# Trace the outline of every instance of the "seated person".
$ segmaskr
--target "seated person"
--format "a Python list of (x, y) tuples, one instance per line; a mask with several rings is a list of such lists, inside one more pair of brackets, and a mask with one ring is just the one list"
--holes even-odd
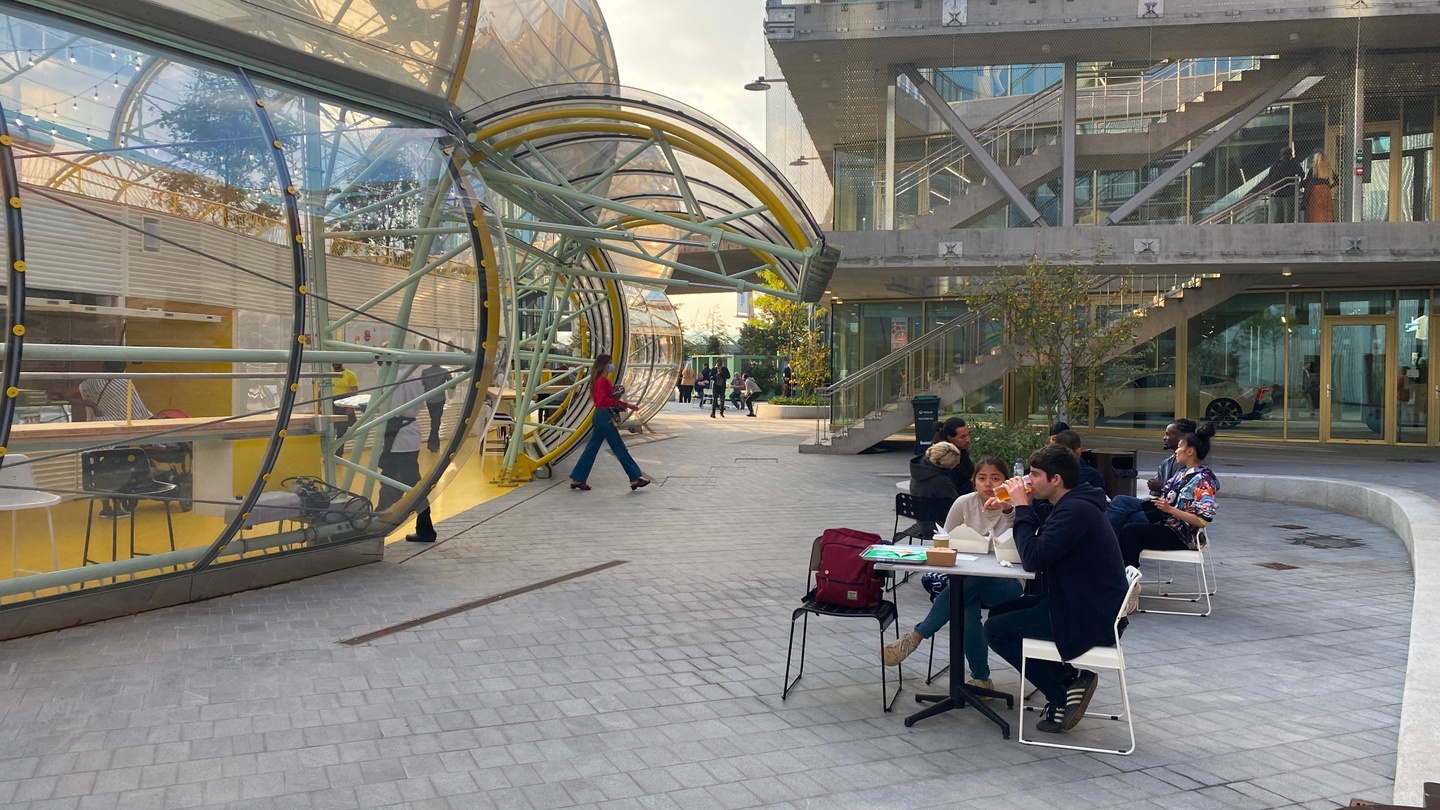
[[(993, 690), (986, 645), (981, 624), (981, 608), (997, 606), (1018, 598), (1022, 592), (1018, 580), (990, 577), (966, 577), (963, 584), (964, 606), (964, 654), (970, 670), (969, 686)], [(1013, 509), (996, 498), (993, 490), (1006, 479), (1005, 463), (996, 457), (983, 457), (977, 465), (973, 480), (974, 491), (956, 499), (945, 521), (944, 528), (947, 532), (963, 524), (979, 533), (994, 535), (1011, 528)], [(947, 577), (941, 576), (939, 586), (933, 589), (927, 573), (926, 588), (932, 591), (932, 603), (929, 613), (912, 631), (886, 646), (881, 652), (882, 662), (888, 666), (898, 665), (918, 647), (922, 640), (931, 637), (948, 623), (951, 617)], [(951, 445), (942, 441), (929, 449), (949, 448), (948, 452), (958, 454)]]
[(729, 398), (734, 408), (738, 410), (742, 403), (745, 392), (745, 385), (742, 376), (740, 372), (735, 372), (729, 382)]
[[(1147, 480), (1147, 486), (1152, 496), (1158, 494), (1176, 470), (1177, 462), (1174, 453), (1182, 436), (1195, 432), (1197, 425), (1193, 420), (1182, 418), (1174, 421), (1166, 427), (1162, 442), (1168, 454), (1158, 466), (1156, 476)], [(1118, 495), (1111, 502), (1106, 514), (1118, 536), (1123, 526), (1129, 524), (1146, 525), (1150, 522), (1143, 508), (1143, 502), (1140, 498), (1128, 495)]]
[(1066, 428), (1051, 435), (1051, 442), (1068, 448), (1075, 454), (1080, 463), (1080, 482), (1090, 484), (1103, 492), (1105, 488), (1104, 477), (1097, 469), (1085, 461), (1082, 456), (1082, 442), (1080, 434), (1072, 429)]
[(973, 491), (972, 481), (975, 471), (975, 466), (969, 455), (969, 448), (971, 439), (969, 427), (964, 419), (959, 417), (950, 417), (936, 424), (933, 440), (935, 444), (945, 442), (953, 445), (960, 451), (961, 457), (960, 463), (950, 471), (950, 476), (959, 495), (963, 495)]
[(1216, 494), (1218, 487), (1213, 472), (1202, 462), (1208, 454), (1215, 429), (1213, 423), (1207, 422), (1179, 439), (1175, 454), (1179, 470), (1167, 481), (1156, 499), (1152, 500), (1159, 522), (1143, 524), (1126, 524), (1118, 535), (1121, 552), (1126, 565), (1138, 566), (1140, 552), (1145, 549), (1168, 550), (1194, 549), (1198, 547), (1198, 531), (1214, 519), (1217, 509)]
[[(926, 448), (926, 452), (913, 458), (910, 463), (910, 496), (917, 498), (951, 505), (959, 495), (951, 478), (951, 471), (962, 459), (962, 453), (948, 442), (938, 442)], [(936, 526), (931, 521), (920, 521), (904, 531), (903, 535), (927, 541), (933, 538)]]
[[(122, 376), (113, 376), (106, 378), (87, 379), (78, 385), (78, 403), (87, 406), (90, 412), (90, 419), (108, 421), (147, 420), (152, 418), (152, 414), (146, 407), (129, 379)], [(123, 375), (126, 371), (126, 363), (122, 361), (104, 361), (102, 368), (107, 375)]]
[[(1065, 660), (1072, 660), (1096, 646), (1112, 646), (1115, 619), (1127, 594), (1128, 587), (1119, 547), (1105, 514), (1105, 493), (1079, 481), (1079, 460), (1067, 447), (1051, 444), (1034, 453), (1029, 460), (1029, 477), (1034, 497), (1047, 499), (1055, 506), (1043, 526), (1037, 519), (1023, 478), (1016, 477), (1004, 482), (1014, 509), (1014, 539), (1025, 570), (1034, 572), (1044, 594), (1015, 610), (990, 616), (983, 627), (987, 645), (1019, 671), (1023, 639), (1052, 640)], [(1083, 716), (1096, 688), (1096, 674), (1063, 663), (1035, 660), (1026, 665), (1027, 678), (1048, 701), (1036, 729), (1054, 734), (1074, 728)]]

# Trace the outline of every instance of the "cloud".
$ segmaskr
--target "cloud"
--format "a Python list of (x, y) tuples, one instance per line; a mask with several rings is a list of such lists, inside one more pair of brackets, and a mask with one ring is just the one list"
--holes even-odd
[(743, 90), (743, 85), (763, 73), (765, 46), (763, 28), (765, 0), (599, 0), (615, 46), (622, 84), (681, 100), (729, 127), (759, 150), (764, 150), (765, 94)]

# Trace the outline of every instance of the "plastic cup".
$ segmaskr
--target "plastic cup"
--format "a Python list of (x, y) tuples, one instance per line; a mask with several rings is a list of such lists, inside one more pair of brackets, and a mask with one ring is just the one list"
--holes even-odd
[[(1010, 499), (1010, 494), (1007, 487), (1001, 485), (995, 489), (995, 497), (1002, 502), (1008, 502)], [(1033, 488), (1031, 484), (1030, 475), (1026, 475), (1021, 478), (1024, 483), (1024, 488), (1027, 493), (1033, 493)]]

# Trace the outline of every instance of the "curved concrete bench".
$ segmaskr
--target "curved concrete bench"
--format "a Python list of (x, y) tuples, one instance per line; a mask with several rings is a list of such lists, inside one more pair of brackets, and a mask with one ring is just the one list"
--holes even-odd
[(1440, 501), (1404, 489), (1387, 489), (1351, 481), (1228, 473), (1223, 474), (1222, 491), (1225, 496), (1311, 507), (1353, 516), (1389, 529), (1402, 539), (1410, 555), (1414, 574), (1412, 619), (1398, 742), (1395, 785), (1392, 802), (1399, 805), (1421, 806), (1424, 781), (1440, 778), (1440, 630), (1440, 555)]

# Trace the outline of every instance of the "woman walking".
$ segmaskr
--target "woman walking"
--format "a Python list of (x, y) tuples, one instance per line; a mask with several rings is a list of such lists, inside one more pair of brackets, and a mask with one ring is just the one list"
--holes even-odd
[(622, 401), (617, 397), (614, 384), (607, 375), (611, 367), (611, 355), (602, 353), (596, 357), (590, 373), (592, 384), (591, 392), (594, 409), (591, 419), (591, 432), (587, 443), (570, 476), (570, 489), (588, 491), (592, 488), (586, 483), (602, 443), (607, 443), (629, 478), (632, 491), (650, 484), (628, 452), (613, 420), (614, 409), (638, 410), (637, 406)]
[(1306, 179), (1308, 194), (1306, 201), (1306, 222), (1334, 222), (1333, 188), (1338, 184), (1338, 176), (1323, 152), (1317, 150), (1312, 159), (1309, 175)]

